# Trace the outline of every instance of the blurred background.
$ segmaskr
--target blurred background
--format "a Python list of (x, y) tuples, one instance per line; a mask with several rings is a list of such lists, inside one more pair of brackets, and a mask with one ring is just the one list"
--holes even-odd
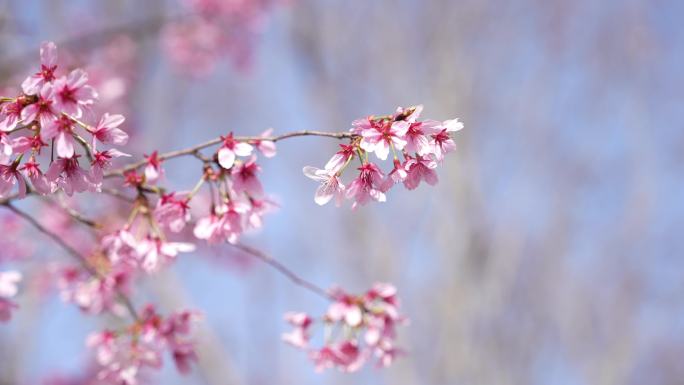
[[(16, 86), (38, 63), (38, 45), (44, 39), (58, 42), (61, 57), (87, 67), (110, 112), (126, 114), (135, 154), (185, 147), (233, 131), (238, 135), (253, 135), (273, 126), (276, 133), (304, 129), (343, 131), (359, 116), (392, 113), (397, 106), (425, 104), (424, 117), (442, 120), (459, 117), (467, 127), (455, 137), (458, 147), (439, 170), (440, 183), (434, 188), (424, 185), (412, 192), (396, 188), (384, 204), (371, 204), (356, 211), (313, 203), (315, 184), (301, 174), (303, 165), (323, 166), (338, 144), (325, 138), (302, 138), (278, 143), (278, 157), (262, 161), (264, 187), (282, 206), (267, 218), (264, 230), (244, 238), (321, 287), (340, 286), (360, 292), (381, 280), (396, 284), (410, 325), (399, 330), (407, 355), (386, 371), (367, 368), (355, 374), (315, 373), (306, 355), (280, 342), (280, 334), (288, 329), (281, 316), (290, 309), (322, 314), (328, 303), (292, 283), (266, 265), (222, 248), (183, 256), (174, 267), (143, 283), (146, 294), (166, 308), (195, 307), (204, 311), (199, 368), (188, 377), (178, 377), (168, 359), (165, 372), (152, 378), (162, 384), (681, 384), (684, 377), (684, 298), (683, 261), (684, 187), (682, 156), (684, 149), (684, 1), (581, 0), (571, 1), (380, 0), (370, 1), (316, 0), (260, 1), (260, 11), (227, 54), (211, 63), (176, 64), (163, 47), (165, 25), (184, 16), (188, 9), (174, 0), (78, 1), (0, 1), (0, 85)], [(3, 384), (75, 384), (90, 359), (83, 338), (109, 321), (85, 316), (54, 293), (29, 284), (14, 322), (0, 327), (0, 377)], [(189, 189), (199, 171), (195, 163), (179, 160), (166, 163), (168, 184)], [(52, 249), (42, 237), (37, 250)]]

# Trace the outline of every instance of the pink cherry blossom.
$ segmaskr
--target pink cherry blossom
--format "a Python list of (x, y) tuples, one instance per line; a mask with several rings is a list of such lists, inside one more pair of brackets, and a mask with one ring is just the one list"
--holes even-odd
[(232, 187), (236, 193), (241, 193), (243, 192), (254, 197), (260, 197), (263, 193), (263, 188), (256, 174), (262, 169), (256, 164), (256, 157), (253, 156), (249, 161), (240, 163), (240, 164), (232, 168), (231, 176), (233, 184)]
[(0, 131), (10, 131), (17, 127), (18, 122), (21, 121), (21, 113), (23, 109), (23, 104), (18, 98), (17, 100), (0, 105)]
[(416, 153), (422, 156), (429, 154), (433, 149), (430, 136), (427, 134), (431, 131), (426, 130), (425, 122), (415, 122), (410, 124), (406, 134), (406, 139), (407, 143), (404, 149), (410, 153)]
[(94, 191), (98, 188), (91, 180), (90, 174), (85, 170), (79, 166), (77, 154), (70, 158), (59, 158), (54, 161), (49, 168), (46, 174), (48, 181), (55, 183), (56, 187), (62, 189), (69, 197), (75, 192)]
[(436, 173), (434, 170), (437, 166), (436, 162), (418, 155), (415, 158), (409, 157), (405, 165), (406, 170), (408, 174), (404, 181), (405, 187), (410, 190), (417, 188), (421, 181), (424, 181), (430, 185), (434, 185), (439, 181)]
[(49, 83), (45, 83), (41, 88), (36, 102), (29, 105), (25, 106), (21, 113), (21, 119), (27, 124), (37, 120), (41, 125), (41, 127), (47, 127), (57, 116), (57, 112), (54, 107), (53, 90), (53, 85)]
[(369, 117), (367, 126), (362, 129), (360, 133), (362, 139), (359, 145), (363, 150), (370, 152), (374, 152), (379, 159), (386, 160), (391, 147), (397, 150), (402, 150), (407, 143), (404, 137), (409, 127), (408, 123), (404, 121), (391, 121), (387, 119), (383, 119), (375, 120)]
[(349, 327), (357, 327), (363, 322), (363, 313), (362, 309), (356, 301), (354, 297), (347, 294), (344, 291), (337, 289), (333, 291), (334, 302), (330, 305), (326, 314), (326, 319), (335, 322), (344, 321)]
[(41, 132), (41, 139), (43, 142), (47, 142), (56, 137), (55, 144), (56, 152), (59, 157), (70, 158), (74, 155), (74, 132), (73, 132), (75, 121), (67, 116), (63, 115), (50, 121), (47, 125), (42, 127)]
[(126, 229), (120, 229), (103, 237), (100, 244), (103, 251), (112, 264), (117, 264), (124, 263), (130, 265), (136, 264), (139, 259), (138, 254), (138, 242), (132, 234)]
[(83, 109), (92, 105), (97, 97), (97, 94), (91, 86), (87, 85), (88, 77), (87, 73), (81, 69), (75, 69), (66, 76), (58, 79), (54, 82), (54, 89), (55, 109), (79, 119), (83, 113)]
[(217, 243), (224, 240), (224, 234), (223, 230), (224, 218), (212, 213), (209, 216), (201, 218), (197, 221), (193, 232), (196, 238), (208, 241), (210, 243)]
[[(256, 147), (265, 157), (270, 158), (274, 157), (276, 154), (276, 145), (274, 141), (263, 139), (257, 139), (254, 143)], [(273, 128), (269, 128), (261, 134), (261, 138), (270, 138), (273, 132)]]
[(121, 115), (112, 115), (105, 113), (101, 118), (97, 125), (90, 131), (93, 136), (93, 141), (92, 146), (96, 149), (96, 139), (102, 143), (107, 144), (125, 145), (129, 138), (128, 134), (119, 128), (118, 128), (126, 119)]
[(374, 200), (378, 202), (385, 202), (386, 200), (385, 194), (381, 190), (382, 184), (384, 179), (383, 175), (379, 168), (373, 163), (369, 162), (357, 169), (360, 171), (359, 176), (352, 181), (347, 191), (347, 198), (354, 200), (352, 207), (353, 208), (364, 205), (371, 200)]
[(246, 214), (245, 214), (247, 218), (246, 223), (247, 227), (254, 229), (262, 228), (263, 224), (263, 216), (268, 213), (274, 210), (277, 206), (277, 204), (270, 200), (265, 198), (263, 199), (258, 199), (250, 197), (250, 207)]
[(199, 219), (194, 229), (194, 235), (199, 239), (206, 240), (211, 243), (222, 242), (236, 243), (243, 231), (243, 215), (247, 213), (249, 209), (249, 205), (243, 202), (231, 200), (228, 204), (218, 206), (210, 216)]
[(382, 192), (386, 192), (392, 187), (396, 184), (404, 181), (408, 175), (404, 165), (396, 158), (393, 163), (394, 167), (384, 180), (382, 184), (380, 189)]
[(55, 71), (57, 67), (57, 46), (52, 42), (43, 42), (40, 49), (41, 65), (41, 70), (35, 74), (25, 79), (22, 85), (23, 92), (28, 95), (33, 95), (38, 93), (45, 82), (52, 82), (55, 78)]
[(15, 185), (18, 185), (18, 190), (19, 198), (25, 197), (27, 190), (26, 183), (18, 168), (20, 163), (16, 161), (8, 165), (4, 165), (0, 164), (0, 197), (6, 196), (11, 191)]
[(314, 201), (319, 205), (324, 205), (330, 201), (334, 196), (336, 199), (336, 204), (339, 206), (344, 197), (345, 187), (341, 182), (335, 171), (326, 169), (320, 169), (310, 166), (303, 167), (304, 174), (308, 177), (322, 184), (316, 190)]
[[(35, 153), (40, 154), (41, 148), (47, 146), (47, 144), (41, 140), (40, 136), (41, 135), (37, 134), (33, 136), (23, 136), (16, 138), (11, 142), (11, 146), (14, 152), (18, 154), (22, 154), (26, 153), (30, 151), (35, 151)], [(0, 137), (3, 135), (0, 133)]]
[(190, 208), (187, 198), (177, 198), (175, 193), (163, 194), (158, 201), (154, 211), (155, 220), (164, 228), (168, 228), (171, 232), (179, 232), (183, 229), (185, 225), (190, 219)]
[(442, 161), (445, 154), (453, 151), (456, 147), (454, 140), (450, 135), (450, 133), (460, 131), (465, 126), (457, 119), (444, 121), (441, 126), (439, 126), (431, 136), (432, 137), (433, 147), (432, 152), (434, 153), (436, 161)]
[(327, 170), (329, 170), (335, 173), (339, 173), (348, 163), (352, 159), (354, 155), (355, 150), (355, 146), (351, 145), (340, 144), (341, 150), (334, 154), (324, 167)]
[(218, 161), (221, 166), (226, 169), (230, 169), (234, 164), (236, 156), (241, 156), (245, 157), (250, 155), (253, 149), (253, 148), (250, 144), (238, 141), (235, 140), (232, 132), (225, 137), (222, 137), (223, 141), (223, 145), (218, 151)]
[(98, 277), (92, 277), (91, 273), (85, 271), (79, 268), (65, 268), (60, 271), (58, 278), (57, 285), (60, 290), (62, 301), (74, 303), (83, 311), (90, 314), (99, 314), (105, 311), (110, 311), (114, 314), (123, 316), (126, 312), (125, 308), (118, 302), (119, 294), (127, 292), (130, 279), (130, 270), (123, 268), (118, 268)]
[(149, 273), (158, 271), (162, 266), (167, 264), (177, 256), (180, 252), (190, 252), (195, 250), (194, 244), (178, 242), (169, 242), (163, 241), (159, 238), (147, 237), (139, 242), (136, 249), (140, 259), (141, 268)]
[(149, 183), (154, 184), (163, 176), (164, 172), (161, 166), (161, 160), (158, 155), (158, 151), (154, 151), (150, 156), (146, 155), (147, 164), (144, 170), (145, 179)]
[(42, 195), (48, 194), (52, 192), (52, 187), (46, 176), (42, 172), (39, 167), (39, 164), (35, 162), (35, 160), (32, 156), (28, 161), (23, 164), (22, 169), (24, 173), (29, 179), (34, 191)]
[(325, 369), (336, 367), (344, 372), (354, 372), (360, 369), (363, 365), (366, 359), (366, 355), (360, 350), (356, 341), (351, 340), (329, 345), (324, 347), (319, 350), (315, 350), (310, 353), (310, 357), (314, 361), (317, 371), (321, 371)]
[(92, 183), (96, 184), (100, 184), (103, 179), (104, 171), (111, 166), (111, 159), (119, 157), (128, 157), (132, 156), (115, 149), (110, 149), (102, 151), (95, 151), (93, 154), (93, 160), (91, 163), (91, 179)]
[(305, 313), (299, 312), (289, 312), (284, 315), (285, 320), (291, 324), (294, 328), (291, 332), (282, 334), (282, 339), (286, 342), (298, 348), (305, 348), (308, 346), (310, 338), (311, 338), (309, 328), (312, 324), (313, 320), (310, 316)]

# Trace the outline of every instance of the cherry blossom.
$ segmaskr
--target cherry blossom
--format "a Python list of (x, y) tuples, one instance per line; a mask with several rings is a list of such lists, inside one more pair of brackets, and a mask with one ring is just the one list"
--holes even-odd
[(104, 171), (111, 166), (111, 162), (113, 158), (124, 157), (130, 157), (131, 155), (122, 152), (116, 149), (109, 149), (102, 151), (96, 151), (93, 155), (93, 160), (91, 163), (91, 180), (94, 184), (98, 184), (102, 183)]
[(256, 157), (252, 157), (249, 161), (240, 163), (240, 164), (232, 168), (231, 179), (233, 183), (232, 187), (238, 194), (243, 192), (254, 197), (260, 197), (263, 193), (263, 188), (256, 174), (262, 169), (256, 164)]
[(161, 166), (161, 160), (159, 159), (158, 152), (154, 151), (150, 156), (146, 155), (147, 164), (144, 171), (145, 178), (146, 182), (150, 183), (154, 183), (163, 176), (163, 170)]
[(123, 316), (126, 312), (125, 308), (118, 302), (118, 298), (119, 293), (128, 291), (131, 274), (130, 270), (121, 266), (111, 266), (111, 269), (104, 275), (97, 277), (92, 277), (91, 274), (79, 268), (73, 267), (69, 267), (61, 269), (58, 274), (57, 286), (59, 289), (62, 300), (73, 303), (83, 311), (90, 314), (100, 314), (105, 311), (109, 311), (116, 315)]
[(21, 113), (23, 109), (24, 105), (22, 101), (18, 99), (12, 102), (8, 102), (0, 105), (0, 131), (10, 131), (16, 128), (18, 123), (21, 121)]
[(6, 196), (13, 188), (16, 184), (18, 187), (18, 193), (20, 198), (22, 198), (26, 195), (27, 189), (26, 182), (19, 170), (19, 162), (15, 161), (9, 165), (4, 165), (0, 164), (0, 197)]
[[(273, 141), (265, 139), (258, 139), (253, 143), (256, 147), (265, 157), (270, 158), (276, 156), (276, 145)], [(268, 138), (273, 134), (273, 129), (269, 128), (261, 134), (261, 138)]]
[(305, 313), (299, 312), (289, 312), (284, 315), (285, 320), (291, 324), (294, 328), (291, 332), (282, 334), (282, 339), (292, 345), (298, 348), (305, 348), (308, 346), (310, 338), (311, 338), (309, 328), (312, 324), (313, 320), (310, 316)]
[(405, 165), (402, 165), (398, 158), (393, 161), (394, 167), (381, 184), (380, 189), (382, 192), (386, 192), (392, 187), (396, 184), (405, 181), (409, 173), (406, 170)]
[(410, 125), (404, 121), (390, 121), (389, 119), (375, 120), (369, 117), (368, 123), (360, 128), (360, 134), (362, 139), (359, 145), (361, 149), (370, 152), (374, 152), (380, 160), (386, 160), (391, 148), (395, 150), (402, 150), (407, 143), (404, 137)]
[(171, 193), (162, 195), (157, 204), (154, 211), (155, 220), (163, 227), (168, 229), (173, 232), (179, 232), (183, 229), (185, 225), (190, 219), (190, 208), (187, 198), (178, 198), (175, 193)]
[(142, 269), (149, 273), (155, 272), (163, 265), (167, 264), (177, 256), (180, 252), (192, 252), (195, 248), (194, 244), (179, 242), (170, 242), (164, 241), (158, 238), (148, 237), (137, 243), (136, 250), (139, 257)]
[(314, 201), (319, 205), (324, 205), (330, 201), (334, 197), (338, 206), (344, 197), (345, 187), (340, 181), (335, 171), (324, 169), (318, 169), (311, 166), (307, 166), (302, 170), (306, 176), (316, 181), (321, 183), (314, 196)]
[(416, 189), (422, 180), (431, 185), (435, 185), (438, 181), (437, 173), (434, 170), (437, 166), (436, 162), (427, 158), (422, 157), (417, 154), (415, 158), (408, 157), (405, 167), (407, 175), (404, 181), (405, 187), (410, 190)]
[(80, 167), (78, 160), (79, 154), (69, 158), (59, 158), (54, 161), (49, 168), (46, 174), (45, 174), (49, 182), (55, 183), (56, 187), (62, 189), (67, 195), (71, 196), (74, 192), (97, 191), (97, 184), (93, 182), (90, 175), (87, 171)]
[(93, 140), (92, 144), (93, 148), (96, 148), (96, 139), (102, 143), (107, 144), (125, 145), (129, 139), (128, 134), (119, 128), (118, 128), (126, 119), (121, 115), (112, 115), (105, 113), (95, 127), (89, 130), (93, 136)]
[(351, 145), (340, 144), (341, 150), (334, 154), (324, 167), (327, 170), (337, 173), (341, 171), (349, 162), (353, 158), (355, 150), (355, 146)]
[(42, 85), (38, 95), (37, 101), (23, 108), (21, 114), (21, 118), (26, 124), (37, 120), (41, 125), (41, 127), (46, 127), (51, 124), (53, 120), (58, 116), (54, 106), (53, 91), (53, 85), (50, 83), (46, 83)]
[(52, 192), (52, 186), (51, 184), (41, 170), (38, 163), (36, 163), (35, 158), (31, 157), (31, 159), (23, 164), (22, 168), (25, 174), (29, 179), (34, 190), (38, 193), (44, 195), (48, 194)]
[(237, 156), (245, 157), (250, 155), (253, 149), (253, 148), (250, 144), (238, 141), (235, 140), (232, 132), (225, 137), (222, 137), (223, 141), (223, 145), (218, 151), (218, 161), (221, 166), (226, 169), (230, 169), (233, 165)]
[(353, 200), (352, 208), (365, 205), (368, 201), (373, 200), (380, 202), (384, 202), (386, 199), (385, 195), (381, 190), (384, 178), (381, 170), (373, 163), (366, 163), (357, 169), (360, 171), (359, 176), (352, 181), (347, 191), (347, 197)]
[(64, 158), (71, 158), (74, 154), (74, 129), (75, 121), (71, 118), (65, 115), (60, 116), (60, 117), (50, 121), (47, 125), (42, 127), (41, 132), (41, 141), (46, 142), (56, 137), (55, 143), (57, 156)]
[(40, 47), (41, 69), (40, 71), (29, 77), (22, 83), (23, 92), (28, 95), (33, 95), (38, 93), (46, 82), (51, 82), (55, 80), (55, 72), (57, 68), (57, 48), (54, 42), (43, 42)]
[(435, 156), (436, 160), (441, 161), (443, 160), (445, 154), (453, 151), (457, 147), (450, 134), (451, 133), (459, 131), (464, 127), (463, 123), (456, 119), (444, 121), (442, 125), (435, 127), (433, 135), (431, 134), (433, 146), (432, 150)]
[(66, 76), (60, 78), (55, 81), (53, 90), (55, 102), (55, 107), (60, 111), (79, 119), (83, 113), (83, 109), (93, 105), (94, 101), (97, 97), (97, 93), (91, 86), (87, 85), (88, 77), (87, 73), (81, 69), (75, 69)]

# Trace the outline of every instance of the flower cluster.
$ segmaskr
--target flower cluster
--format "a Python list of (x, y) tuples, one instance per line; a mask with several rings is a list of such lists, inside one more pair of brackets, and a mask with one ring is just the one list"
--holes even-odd
[[(195, 247), (192, 243), (168, 241), (160, 225), (170, 223), (174, 229), (179, 230), (179, 223), (165, 206), (184, 205), (185, 201), (175, 201), (172, 194), (161, 198), (158, 208), (153, 215), (146, 206), (137, 206), (129, 223), (123, 228), (102, 237), (95, 252), (88, 256), (87, 262), (95, 272), (72, 267), (63, 269), (59, 275), (58, 286), (65, 301), (73, 302), (86, 312), (92, 314), (99, 314), (105, 310), (120, 315), (125, 314), (126, 309), (118, 302), (120, 293), (129, 293), (129, 283), (137, 272), (152, 274), (171, 262), (181, 253), (194, 251)], [(164, 217), (158, 223), (154, 217)]]
[(378, 366), (384, 367), (389, 366), (402, 351), (395, 346), (395, 327), (406, 322), (405, 318), (399, 313), (399, 304), (396, 294), (396, 290), (391, 284), (377, 283), (363, 295), (353, 296), (337, 288), (330, 293), (334, 301), (320, 321), (325, 330), (325, 342), (323, 347), (311, 348), (311, 328), (316, 322), (313, 318), (305, 313), (286, 313), (285, 318), (294, 328), (291, 332), (283, 334), (283, 340), (296, 347), (307, 351), (319, 371), (329, 368), (335, 368), (347, 372), (357, 371), (369, 360), (376, 357)]
[[(194, 235), (199, 239), (205, 240), (211, 243), (223, 242), (236, 243), (243, 232), (250, 229), (257, 229), (262, 227), (262, 216), (273, 210), (275, 204), (265, 196), (262, 185), (258, 177), (261, 168), (256, 162), (256, 157), (253, 153), (255, 146), (265, 157), (271, 157), (275, 155), (276, 150), (274, 142), (266, 139), (259, 139), (250, 143), (236, 140), (231, 132), (226, 137), (222, 137), (222, 144), (214, 156), (215, 162), (205, 164), (205, 180), (211, 185), (210, 194), (211, 205), (209, 215), (198, 220), (194, 228)], [(268, 138), (271, 131), (267, 130), (261, 137)]]
[[(63, 76), (58, 73), (57, 46), (51, 42), (44, 42), (40, 48), (41, 66), (39, 71), (25, 79), (21, 86), (23, 93), (13, 98), (0, 98), (0, 197), (7, 196), (17, 185), (19, 197), (23, 197), (28, 190), (27, 179), (30, 183), (33, 191), (44, 195), (61, 189), (68, 195), (78, 192), (99, 190), (102, 180), (103, 170), (110, 166), (113, 158), (128, 155), (115, 149), (97, 149), (97, 143), (121, 145), (126, 143), (128, 135), (118, 127), (124, 122), (123, 116), (104, 114), (95, 126), (84, 122), (85, 115), (92, 115), (92, 108), (98, 96), (95, 90), (88, 84), (88, 75), (83, 69), (75, 69)], [(85, 154), (90, 164), (90, 170), (83, 169), (79, 159)], [(41, 155), (50, 164), (47, 169), (41, 168), (38, 161)], [(77, 150), (78, 145), (83, 149), (80, 155)], [(89, 135), (92, 140), (87, 140), (83, 135)], [(49, 147), (49, 151), (43, 151), (45, 147)]]
[[(416, 189), (422, 180), (433, 186), (439, 181), (435, 169), (443, 160), (445, 155), (455, 149), (455, 143), (451, 134), (462, 129), (464, 125), (456, 119), (441, 122), (433, 120), (418, 121), (423, 106), (406, 108), (398, 108), (394, 114), (380, 117), (372, 116), (354, 121), (350, 131), (353, 135), (350, 144), (341, 144), (341, 148), (327, 163), (323, 169), (308, 166), (303, 169), (305, 175), (321, 184), (317, 190), (314, 199), (317, 204), (324, 205), (334, 198), (338, 206), (345, 197), (353, 201), (352, 208), (365, 204), (370, 201), (385, 202), (387, 191), (400, 182), (409, 190)], [(359, 159), (358, 175), (347, 187), (339, 178), (355, 157)], [(386, 161), (391, 151), (393, 158), (393, 167), (386, 175), (378, 165), (368, 159), (371, 152), (380, 160)]]
[(96, 360), (102, 367), (97, 376), (98, 380), (113, 384), (134, 385), (139, 383), (138, 379), (142, 370), (147, 369), (158, 369), (162, 366), (164, 353), (169, 352), (179, 372), (184, 374), (190, 372), (190, 366), (197, 358), (193, 342), (190, 338), (192, 323), (198, 319), (198, 313), (190, 311), (183, 311), (172, 314), (165, 318), (159, 315), (152, 306), (148, 306), (143, 312), (141, 319), (130, 326), (120, 331), (106, 330), (91, 334), (86, 342), (89, 347), (95, 350)]
[(22, 276), (19, 272), (13, 271), (8, 271), (4, 272), (0, 272), (0, 322), (6, 322), (10, 320), (12, 315), (12, 311), (19, 306), (11, 300), (18, 292), (18, 283), (22, 280)]
[(190, 15), (178, 21), (170, 23), (166, 26), (163, 35), (164, 46), (170, 57), (178, 68), (195, 76), (202, 76), (211, 72), (222, 57), (230, 55), (237, 67), (247, 67), (251, 59), (251, 49), (255, 38), (261, 33), (271, 9), (279, 0), (185, 0), (186, 8), (190, 11)]

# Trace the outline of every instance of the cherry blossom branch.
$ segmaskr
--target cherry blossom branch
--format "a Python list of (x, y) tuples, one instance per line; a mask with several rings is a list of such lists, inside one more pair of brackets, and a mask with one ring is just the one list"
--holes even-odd
[[(349, 132), (330, 132), (320, 131), (303, 130), (286, 133), (281, 135), (268, 137), (256, 136), (243, 136), (233, 138), (237, 141), (244, 142), (267, 141), (271, 141), (275, 142), (293, 137), (310, 136), (329, 137), (338, 139), (353, 138), (355, 135)], [(220, 144), (223, 140), (222, 138), (215, 138), (206, 142), (187, 148), (164, 153), (159, 155), (158, 159), (162, 161), (182, 156), (191, 155), (197, 157), (202, 160), (204, 160), (199, 153), (200, 150), (209, 147)], [(117, 169), (105, 173), (105, 178), (122, 176), (127, 172), (137, 169), (147, 164), (147, 160), (142, 160)]]
[(261, 251), (252, 247), (242, 244), (232, 244), (230, 245), (262, 261), (275, 269), (284, 275), (294, 283), (312, 292), (329, 300), (334, 300), (334, 297), (324, 289), (300, 277), (294, 272), (278, 261)]
[[(104, 278), (101, 273), (91, 266), (85, 257), (78, 251), (68, 244), (64, 242), (60, 236), (49, 230), (34, 218), (28, 214), (14, 206), (11, 202), (6, 202), (1, 204), (29, 223), (40, 232), (46, 235), (50, 238), (69, 254), (77, 260), (87, 272), (96, 277), (100, 278)], [(124, 293), (117, 289), (116, 291), (117, 295), (124, 305), (129, 313), (136, 321), (141, 320), (131, 301)]]

